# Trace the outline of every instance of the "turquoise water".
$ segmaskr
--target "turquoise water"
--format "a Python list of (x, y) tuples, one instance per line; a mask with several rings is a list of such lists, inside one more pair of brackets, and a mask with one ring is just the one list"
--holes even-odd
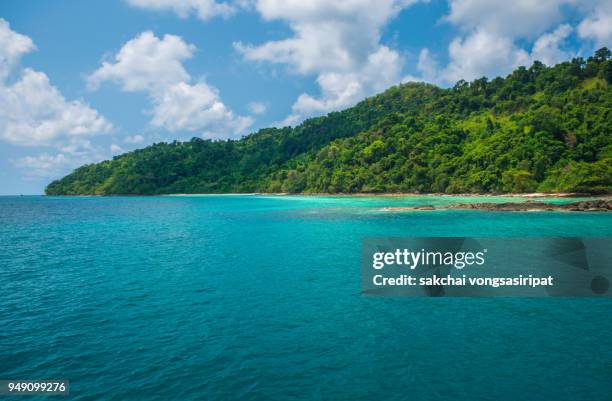
[(594, 213), (446, 211), (393, 213), (382, 211), (384, 207), (459, 201), (466, 199), (417, 197), (401, 198), (218, 196), (187, 197), (0, 197), (0, 379), (70, 379), (72, 400), (432, 400), (612, 399), (612, 300), (557, 298), (533, 299), (369, 298), (360, 296), (360, 240), (365, 236), (612, 236), (612, 214)]

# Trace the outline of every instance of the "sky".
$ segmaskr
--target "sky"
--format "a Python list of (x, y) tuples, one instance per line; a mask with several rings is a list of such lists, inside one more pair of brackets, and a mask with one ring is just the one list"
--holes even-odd
[(109, 159), (116, 155), (162, 141), (187, 140), (196, 137), (215, 139), (239, 138), (264, 127), (295, 125), (307, 118), (350, 107), (366, 97), (407, 81), (426, 81), (446, 88), (461, 79), (504, 76), (515, 68), (538, 60), (548, 65), (576, 57), (587, 57), (602, 46), (612, 47), (612, 0), (159, 0), (1, 0), (0, 5), (0, 195), (43, 193), (45, 185), (83, 164)]

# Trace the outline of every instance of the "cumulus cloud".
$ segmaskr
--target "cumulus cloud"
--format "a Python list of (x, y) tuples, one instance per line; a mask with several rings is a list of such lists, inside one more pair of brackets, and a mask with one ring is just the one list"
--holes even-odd
[(228, 17), (236, 11), (236, 7), (226, 2), (217, 2), (214, 0), (127, 0), (128, 3), (134, 7), (155, 11), (170, 11), (182, 18), (186, 18), (192, 14), (204, 21), (216, 16)]
[[(444, 85), (452, 84), (461, 79), (471, 80), (485, 76), (491, 78), (504, 75), (521, 65), (529, 65), (536, 60), (551, 65), (571, 57), (572, 53), (566, 49), (566, 41), (574, 29), (568, 24), (556, 25), (562, 16), (561, 6), (575, 3), (575, 0), (544, 0), (536, 2), (521, 0), (510, 2), (499, 0), (450, 0), (450, 13), (442, 20), (457, 26), (460, 32), (448, 45), (448, 64), (442, 68), (428, 49), (422, 49), (417, 64), (420, 77), (406, 77), (411, 80), (423, 80)], [(519, 38), (533, 44), (526, 48), (517, 45)]]
[(138, 135), (128, 136), (123, 139), (123, 140), (125, 143), (130, 144), (139, 144), (143, 143), (145, 139), (143, 135), (137, 134)]
[(110, 153), (114, 155), (119, 154), (124, 152), (123, 148), (120, 145), (113, 143), (110, 146)]
[(183, 67), (182, 62), (192, 57), (196, 47), (186, 43), (179, 37), (174, 35), (165, 35), (162, 39), (158, 38), (150, 31), (146, 31), (125, 43), (112, 60), (103, 62), (101, 67), (87, 78), (88, 84), (91, 89), (97, 89), (102, 82), (109, 81), (117, 83), (125, 91), (146, 91), (155, 92), (162, 91), (170, 85), (189, 80), (189, 75)]
[(243, 131), (253, 123), (252, 118), (237, 116), (221, 102), (217, 91), (203, 82), (199, 82), (193, 85), (181, 82), (166, 89), (156, 100), (151, 125), (165, 128), (172, 132), (183, 130), (190, 131), (205, 130), (207, 136), (214, 137), (220, 137), (227, 136), (227, 132), (239, 133)]
[(563, 24), (553, 31), (554, 32), (544, 34), (537, 39), (532, 48), (531, 58), (533, 61), (537, 60), (549, 65), (553, 65), (562, 61), (566, 60), (571, 57), (571, 53), (563, 49), (563, 43), (573, 31), (573, 28), (567, 24)]
[(65, 147), (78, 137), (85, 137), (111, 130), (111, 124), (95, 110), (80, 100), (66, 100), (59, 90), (51, 84), (46, 74), (26, 67), (14, 81), (8, 81), (10, 73), (15, 70), (22, 55), (34, 49), (34, 45), (31, 39), (13, 31), (5, 20), (0, 19), (0, 139), (18, 146), (42, 146)]
[(12, 164), (23, 171), (25, 178), (32, 179), (48, 179), (58, 177), (70, 169), (74, 164), (70, 157), (63, 153), (59, 153), (54, 155), (48, 153), (44, 153), (36, 156), (26, 156), (12, 161)]
[(417, 66), (417, 70), (420, 71), (426, 82), (431, 82), (435, 80), (438, 69), (439, 68), (437, 60), (431, 55), (428, 49), (422, 49), (420, 53)]
[(72, 136), (86, 136), (107, 131), (111, 128), (110, 123), (99, 115), (97, 111), (80, 101), (67, 101), (55, 87), (51, 85), (46, 74), (27, 68), (15, 83), (8, 85), (0, 85), (0, 130), (2, 139), (16, 145), (27, 146), (53, 145)]
[[(0, 140), (16, 146), (45, 147), (56, 150), (9, 160), (13, 165), (22, 170), (24, 177), (33, 180), (59, 177), (78, 165), (103, 159), (103, 154), (87, 139), (94, 135), (107, 132), (112, 128), (111, 124), (95, 110), (81, 100), (67, 100), (51, 82), (45, 73), (28, 68), (18, 69), (20, 57), (36, 48), (33, 42), (29, 37), (13, 31), (6, 20), (0, 18)], [(15, 79), (9, 79), (15, 74)]]
[(512, 1), (502, 0), (450, 0), (450, 14), (444, 18), (465, 31), (478, 30), (494, 35), (509, 37), (535, 37), (544, 32), (552, 25), (558, 22), (562, 18), (561, 5), (573, 3), (577, 0), (516, 0)]
[(267, 105), (265, 103), (261, 102), (250, 102), (248, 105), (248, 109), (250, 113), (259, 115), (265, 113), (267, 109)]
[(401, 68), (399, 56), (396, 52), (382, 45), (378, 51), (369, 55), (365, 64), (355, 72), (348, 73), (332, 72), (320, 73), (316, 81), (322, 92), (319, 98), (306, 94), (301, 94), (293, 106), (293, 112), (297, 115), (310, 115), (338, 109), (355, 103), (371, 92), (385, 89), (399, 79)]
[(307, 116), (326, 112), (349, 106), (366, 96), (391, 84), (399, 82), (401, 77), (402, 59), (398, 52), (380, 43), (382, 28), (403, 8), (417, 1), (375, 0), (348, 0), (340, 2), (321, 0), (304, 1), (296, 0), (257, 0), (255, 7), (265, 21), (279, 20), (286, 22), (294, 34), (290, 37), (257, 45), (245, 44), (241, 42), (234, 43), (234, 47), (248, 61), (288, 65), (290, 72), (303, 75), (316, 75), (320, 93), (319, 97), (304, 93), (299, 96), (292, 108), (293, 112), (283, 123), (295, 123)]
[(10, 160), (12, 164), (21, 170), (25, 178), (34, 180), (41, 179), (51, 179), (60, 177), (77, 167), (87, 163), (97, 162), (107, 158), (109, 154), (105, 150), (98, 146), (93, 145), (88, 139), (78, 137), (70, 139), (65, 145), (59, 147), (53, 152), (46, 152), (36, 155), (32, 155)]
[(9, 23), (5, 20), (0, 18), (0, 80), (6, 79), (10, 73), (18, 63), (22, 55), (30, 52), (35, 49), (33, 41), (28, 37), (11, 30)]
[(588, 15), (578, 26), (578, 33), (581, 38), (592, 40), (597, 47), (604, 46), (612, 47), (612, 2), (605, 0), (603, 1), (598, 1)]
[(480, 30), (465, 38), (456, 38), (449, 44), (449, 56), (451, 61), (443, 72), (443, 79), (448, 82), (455, 82), (461, 79), (470, 80), (484, 76), (493, 77), (499, 75), (502, 71), (526, 64), (529, 59), (528, 53), (521, 49), (515, 47), (512, 41), (508, 38), (494, 34), (484, 30)]
[(154, 127), (167, 129), (172, 132), (183, 130), (192, 132), (200, 131), (204, 134), (218, 138), (225, 138), (239, 135), (254, 122), (252, 118), (239, 116), (232, 112), (221, 100), (218, 91), (202, 80), (191, 84), (192, 79), (185, 69), (182, 63), (193, 56), (196, 47), (186, 43), (179, 36), (167, 35), (160, 39), (151, 32), (146, 31), (124, 44), (112, 61), (103, 62), (101, 67), (93, 73), (87, 79), (91, 88), (95, 89), (104, 81), (116, 82), (124, 91), (142, 91), (147, 92), (154, 106), (149, 112), (151, 116), (150, 124)]

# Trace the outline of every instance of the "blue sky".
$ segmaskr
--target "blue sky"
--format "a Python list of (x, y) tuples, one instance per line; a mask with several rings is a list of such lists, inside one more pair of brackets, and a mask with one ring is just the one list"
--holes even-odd
[(588, 57), (597, 47), (612, 45), (612, 2), (601, 0), (429, 0), (234, 0), (99, 0), (83, 1), (5, 0), (0, 3), (0, 194), (41, 194), (46, 184), (84, 163), (99, 161), (155, 142), (188, 139), (195, 136), (214, 139), (239, 138), (262, 127), (298, 124), (306, 118), (349, 107), (365, 97), (402, 82), (417, 80), (448, 87), (458, 80), (504, 75), (519, 65), (528, 65), (537, 59), (549, 65), (576, 56)]

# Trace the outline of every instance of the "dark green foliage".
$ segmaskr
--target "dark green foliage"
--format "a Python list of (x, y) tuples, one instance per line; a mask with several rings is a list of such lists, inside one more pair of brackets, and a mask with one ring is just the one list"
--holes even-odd
[(469, 83), (461, 81), (449, 89), (440, 89), (432, 85), (412, 83), (394, 87), (347, 110), (308, 120), (296, 128), (264, 129), (239, 140), (213, 141), (194, 138), (188, 142), (161, 143), (116, 157), (112, 160), (84, 166), (47, 187), (47, 194), (137, 194), (259, 192), (318, 192), (341, 193), (370, 192), (497, 192), (564, 191), (601, 193), (612, 191), (612, 62), (609, 49), (603, 48), (587, 60), (575, 59), (549, 68), (536, 61), (530, 68), (521, 67), (505, 78), (479, 79)]

